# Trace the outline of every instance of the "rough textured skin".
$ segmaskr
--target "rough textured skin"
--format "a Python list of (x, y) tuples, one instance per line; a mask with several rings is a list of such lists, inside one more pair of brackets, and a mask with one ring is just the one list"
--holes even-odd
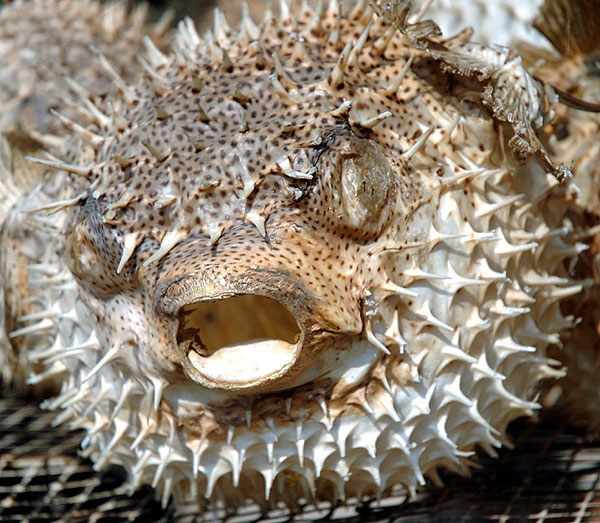
[[(43, 177), (14, 201), (3, 226), (2, 269), (4, 357), (17, 362), (21, 373), (33, 366), (30, 384), (52, 376), (62, 382), (60, 394), (46, 403), (63, 420), (89, 431), (83, 447), (99, 466), (118, 462), (129, 470), (132, 486), (151, 482), (164, 500), (194, 497), (200, 505), (234, 507), (252, 499), (266, 508), (282, 501), (293, 508), (304, 501), (382, 495), (399, 485), (408, 492), (436, 477), (439, 466), (465, 474), (477, 448), (493, 454), (511, 420), (535, 412), (538, 383), (562, 373), (546, 351), (573, 322), (562, 314), (560, 301), (580, 292), (586, 282), (572, 277), (566, 269), (584, 247), (564, 238), (570, 232), (564, 217), (575, 193), (564, 166), (550, 157), (542, 130), (552, 114), (543, 84), (533, 79), (513, 51), (469, 42), (466, 34), (445, 41), (431, 22), (408, 23), (406, 2), (390, 2), (373, 10), (360, 4), (343, 14), (333, 2), (319, 12), (303, 6), (291, 13), (285, 3), (259, 27), (246, 17), (235, 31), (217, 14), (214, 32), (200, 38), (189, 20), (181, 23), (169, 54), (148, 48), (146, 75), (133, 83), (118, 77), (105, 58), (96, 56), (118, 88), (99, 108), (80, 99), (79, 149), (68, 148), (65, 161), (46, 162)], [(17, 376), (3, 368), (7, 381)]]
[[(577, 198), (569, 208), (566, 222), (572, 230), (568, 242), (584, 241), (588, 247), (579, 256), (572, 273), (582, 278), (591, 278), (595, 283), (584, 288), (581, 293), (565, 303), (562, 308), (578, 319), (578, 326), (563, 333), (561, 348), (553, 351), (553, 355), (564, 364), (568, 374), (558, 383), (564, 410), (573, 424), (587, 428), (591, 433), (598, 434), (600, 427), (598, 375), (600, 369), (599, 350), (600, 318), (599, 227), (600, 165), (600, 116), (597, 111), (600, 98), (599, 66), (600, 42), (597, 36), (600, 31), (600, 11), (595, 0), (566, 1), (556, 0), (521, 2), (506, 0), (494, 2), (440, 0), (429, 5), (425, 15), (434, 17), (448, 34), (455, 34), (467, 24), (472, 26), (477, 39), (487, 43), (511, 44), (521, 55), (531, 74), (547, 82), (575, 100), (575, 104), (556, 104), (554, 120), (541, 132), (555, 159), (570, 167), (579, 190)], [(591, 112), (584, 102), (597, 106)]]
[(163, 43), (167, 19), (152, 27), (146, 25), (146, 8), (140, 7), (128, 14), (123, 4), (101, 4), (90, 1), (73, 2), (52, 0), (38, 0), (30, 2), (19, 0), (2, 8), (0, 33), (0, 131), (19, 151), (32, 152), (44, 145), (51, 148), (64, 147), (65, 124), (52, 111), (70, 119), (77, 119), (80, 114), (79, 103), (75, 104), (68, 93), (76, 91), (100, 106), (103, 99), (118, 91), (108, 75), (103, 74), (97, 60), (92, 59), (90, 45), (100, 50), (125, 81), (130, 81), (138, 75), (142, 69), (136, 58), (141, 48), (144, 35), (148, 32), (159, 46)]
[[(600, 42), (597, 36), (600, 31), (600, 10), (593, 0), (584, 0), (574, 3), (547, 0), (534, 22), (535, 27), (546, 36), (553, 45), (552, 54), (541, 61), (535, 48), (524, 46), (523, 52), (536, 75), (577, 100), (596, 105), (594, 113), (585, 106), (562, 105), (558, 110), (555, 121), (556, 132), (550, 134), (548, 141), (555, 155), (572, 168), (580, 193), (575, 205), (570, 208), (567, 219), (573, 230), (573, 240), (585, 241), (588, 248), (579, 256), (575, 273), (594, 280), (594, 284), (586, 288), (565, 305), (565, 309), (581, 319), (579, 325), (564, 335), (564, 350), (556, 352), (556, 357), (562, 361), (569, 371), (561, 383), (566, 410), (575, 424), (586, 427), (596, 435), (600, 432), (600, 389), (597, 385), (600, 367), (600, 139)], [(563, 29), (568, 23), (571, 30), (567, 37)]]
[[(106, 109), (105, 100), (118, 94), (118, 88), (93, 55), (90, 46), (101, 52), (124, 81), (132, 81), (144, 69), (135, 57), (142, 47), (143, 36), (149, 33), (158, 45), (164, 45), (168, 18), (151, 27), (145, 23), (146, 9), (141, 6), (129, 14), (122, 4), (101, 4), (89, 1), (38, 0), (27, 2), (18, 0), (0, 9), (0, 194), (0, 220), (4, 221), (9, 210), (20, 196), (36, 187), (37, 180), (47, 168), (25, 160), (24, 156), (39, 153), (48, 158), (60, 157), (64, 161), (90, 161), (95, 155), (93, 144), (94, 136), (78, 124), (83, 113), (93, 112), (96, 119), (110, 120), (100, 112)], [(31, 293), (26, 272), (27, 258), (32, 256), (42, 263), (45, 256), (55, 256), (38, 243), (45, 241), (43, 220), (28, 213), (21, 215), (13, 213), (3, 228), (0, 248), (11, 255), (2, 257), (4, 280), (14, 282), (14, 291), (4, 295), (6, 332), (15, 330), (14, 320), (31, 312), (32, 300), (22, 302)], [(4, 349), (0, 374), (5, 378), (17, 374), (24, 379), (12, 380), (12, 385), (21, 390), (28, 366), (20, 349), (13, 352)], [(61, 195), (63, 190), (60, 184), (52, 189), (47, 183), (42, 195), (31, 195), (34, 202), (42, 203), (45, 197), (52, 199)], [(27, 243), (36, 253), (25, 253), (19, 245), (23, 238), (24, 223), (39, 230), (26, 233), (31, 237)], [(42, 266), (40, 276), (47, 270)]]

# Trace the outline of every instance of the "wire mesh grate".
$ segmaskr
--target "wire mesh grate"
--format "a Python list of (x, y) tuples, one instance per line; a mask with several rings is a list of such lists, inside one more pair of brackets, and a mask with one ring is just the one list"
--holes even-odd
[[(444, 475), (445, 486), (420, 493), (416, 499), (406, 503), (403, 497), (389, 498), (359, 505), (354, 503), (332, 510), (327, 505), (307, 506), (303, 512), (294, 516), (293, 521), (315, 521), (327, 518), (333, 521), (357, 522), (372, 521), (396, 523), (438, 521), (444, 522), (491, 521), (504, 523), (526, 521), (545, 523), (600, 521), (600, 443), (562, 426), (557, 415), (550, 411), (537, 425), (523, 421), (513, 424), (511, 431), (516, 442), (515, 449), (502, 451), (498, 459), (481, 458), (481, 468), (469, 478)], [(48, 523), (61, 521), (114, 523), (127, 522), (170, 522), (185, 523), (214, 521), (226, 516), (231, 523), (262, 520), (274, 523), (289, 520), (291, 515), (283, 509), (262, 515), (255, 506), (244, 507), (235, 515), (220, 513), (198, 514), (193, 506), (163, 508), (154, 500), (152, 488), (142, 488), (129, 496), (124, 470), (111, 466), (97, 473), (91, 462), (79, 456), (78, 449), (84, 433), (50, 425), (54, 415), (22, 400), (0, 399), (0, 520), (4, 522)]]

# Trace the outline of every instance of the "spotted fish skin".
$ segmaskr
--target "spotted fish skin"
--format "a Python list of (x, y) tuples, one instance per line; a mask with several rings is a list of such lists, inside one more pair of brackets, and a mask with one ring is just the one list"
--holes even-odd
[[(143, 45), (144, 35), (149, 34), (159, 46), (167, 45), (168, 15), (152, 26), (146, 21), (146, 7), (140, 6), (130, 13), (124, 4), (102, 4), (92, 1), (42, 0), (17, 1), (2, 6), (0, 12), (0, 220), (3, 224), (1, 239), (3, 282), (11, 282), (2, 289), (2, 331), (9, 333), (17, 329), (16, 319), (35, 312), (39, 286), (58, 284), (51, 268), (62, 252), (47, 248), (49, 227), (54, 227), (46, 217), (33, 215), (28, 210), (62, 198), (70, 193), (72, 183), (59, 177), (53, 183), (47, 179), (39, 184), (48, 167), (27, 161), (28, 154), (68, 162), (91, 162), (100, 137), (85, 128), (86, 120), (81, 120), (82, 112), (97, 125), (106, 126), (110, 121), (104, 102), (118, 95), (118, 88), (92, 53), (91, 47), (104, 56), (124, 81), (131, 82), (144, 70), (136, 58)], [(34, 360), (28, 360), (26, 348), (37, 344), (37, 338), (1, 336), (0, 375), (4, 383), (24, 393), (35, 391), (24, 383), (33, 366), (40, 373), (44, 369)], [(45, 393), (56, 388), (57, 382), (46, 381)], [(32, 261), (40, 265), (36, 268), (26, 268)], [(8, 285), (11, 291), (3, 292)]]
[[(346, 13), (333, 2), (319, 10), (282, 8), (258, 26), (248, 18), (232, 30), (217, 11), (214, 31), (200, 38), (189, 19), (179, 25), (171, 51), (164, 54), (150, 44), (144, 56), (145, 73), (136, 83), (123, 80), (101, 53), (92, 54), (118, 88), (101, 109), (79, 97), (82, 128), (69, 127), (78, 140), (60, 160), (40, 160), (45, 173), (10, 206), (3, 226), (2, 281), (5, 302), (14, 301), (4, 319), (3, 353), (34, 373), (27, 378), (32, 385), (50, 378), (60, 383), (60, 393), (44, 404), (58, 412), (58, 419), (88, 431), (82, 446), (98, 467), (117, 462), (128, 470), (133, 488), (146, 482), (156, 487), (163, 502), (194, 499), (202, 507), (236, 507), (251, 499), (266, 509), (282, 501), (295, 510), (305, 501), (384, 495), (397, 485), (410, 494), (427, 480), (436, 481), (439, 467), (466, 474), (478, 447), (491, 454), (507, 440), (505, 430), (510, 420), (536, 412), (536, 385), (563, 372), (545, 352), (573, 322), (561, 314), (560, 301), (581, 291), (584, 282), (572, 280), (565, 268), (582, 246), (567, 242), (564, 215), (574, 195), (569, 181), (559, 182), (537, 132), (547, 116), (545, 92), (508, 51), (440, 37), (432, 23), (408, 23), (406, 2), (390, 2), (374, 10), (359, 3)], [(508, 98), (489, 98), (495, 87), (512, 81), (526, 86), (536, 108), (512, 113)], [(515, 135), (524, 143), (518, 158), (513, 153)], [(506, 75), (505, 65), (517, 67), (514, 78)], [(19, 252), (18, 268), (7, 252)]]

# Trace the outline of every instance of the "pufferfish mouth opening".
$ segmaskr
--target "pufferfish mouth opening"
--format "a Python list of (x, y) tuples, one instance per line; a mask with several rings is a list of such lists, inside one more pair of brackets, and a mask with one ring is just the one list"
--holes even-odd
[(271, 298), (250, 294), (244, 294), (214, 300), (200, 301), (185, 305), (178, 312), (177, 344), (185, 356), (184, 367), (189, 376), (196, 381), (210, 387), (227, 388), (249, 388), (275, 379), (283, 374), (295, 363), (300, 345), (301, 331), (292, 313), (283, 305)]

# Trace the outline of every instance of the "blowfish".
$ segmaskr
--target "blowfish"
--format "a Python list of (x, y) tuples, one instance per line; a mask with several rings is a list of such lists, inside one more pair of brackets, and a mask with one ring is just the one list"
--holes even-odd
[(561, 300), (579, 293), (586, 283), (569, 276), (568, 264), (584, 247), (568, 240), (564, 216), (575, 195), (567, 167), (553, 161), (539, 135), (551, 116), (552, 103), (542, 82), (532, 78), (514, 51), (470, 41), (467, 33), (444, 39), (432, 20), (415, 21), (410, 3), (402, 0), (371, 5), (360, 1), (347, 12), (334, 1), (291, 9), (285, 2), (258, 27), (248, 16), (233, 30), (217, 10), (214, 29), (201, 38), (188, 18), (179, 24), (171, 49), (163, 53), (147, 39), (138, 81), (126, 81), (101, 51), (89, 52), (117, 89), (100, 98), (72, 85), (63, 92), (78, 109), (77, 121), (56, 115), (67, 128), (68, 144), (45, 139), (50, 154), (29, 159), (43, 171), (28, 188), (9, 198), (2, 231), (2, 356), (20, 372), (3, 369), (7, 382), (26, 372), (29, 384), (56, 383), (60, 390), (44, 403), (64, 422), (87, 431), (82, 447), (99, 468), (113, 462), (127, 469), (132, 487), (154, 485), (164, 503), (194, 499), (201, 508), (236, 507), (253, 500), (266, 510), (282, 502), (295, 511), (304, 503), (386, 495), (398, 487), (410, 494), (428, 481), (439, 481), (438, 469), (467, 474), (479, 448), (490, 454), (507, 441), (506, 427), (513, 419), (535, 413), (539, 383), (564, 372), (546, 351), (574, 321), (561, 313)]

